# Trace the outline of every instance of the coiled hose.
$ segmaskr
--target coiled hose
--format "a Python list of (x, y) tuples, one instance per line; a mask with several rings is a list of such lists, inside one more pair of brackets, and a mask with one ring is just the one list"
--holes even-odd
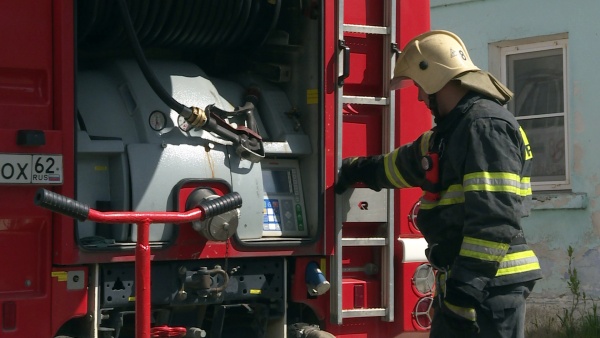
[[(127, 0), (127, 4), (136, 33), (142, 47), (165, 48), (181, 50), (199, 50), (207, 48), (230, 49), (248, 49), (255, 48), (263, 44), (269, 33), (276, 25), (281, 9), (281, 0)], [(115, 0), (80, 0), (77, 4), (77, 37), (80, 48), (89, 49), (115, 49), (124, 48), (128, 43), (126, 32), (119, 19), (119, 10)]]

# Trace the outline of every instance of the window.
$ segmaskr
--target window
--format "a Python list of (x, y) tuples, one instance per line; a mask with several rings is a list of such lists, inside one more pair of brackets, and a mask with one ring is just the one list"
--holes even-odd
[(515, 43), (503, 42), (500, 46), (500, 67), (501, 79), (514, 93), (513, 99), (508, 103), (507, 107), (515, 116), (527, 134), (533, 153), (532, 185), (534, 190), (562, 190), (570, 187), (568, 161), (567, 114), (568, 104), (566, 87), (567, 71), (567, 39), (553, 39), (541, 42)]

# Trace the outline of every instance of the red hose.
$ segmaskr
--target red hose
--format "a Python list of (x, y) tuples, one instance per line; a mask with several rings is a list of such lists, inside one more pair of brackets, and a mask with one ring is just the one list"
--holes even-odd
[(152, 328), (150, 337), (153, 338), (180, 338), (185, 336), (186, 332), (186, 328), (182, 327), (157, 326)]

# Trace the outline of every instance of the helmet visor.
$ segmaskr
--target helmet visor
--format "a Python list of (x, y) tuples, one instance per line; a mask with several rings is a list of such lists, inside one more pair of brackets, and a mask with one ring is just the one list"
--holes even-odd
[(390, 90), (395, 90), (405, 88), (410, 86), (414, 84), (414, 82), (412, 79), (405, 77), (396, 77), (391, 80), (390, 85)]

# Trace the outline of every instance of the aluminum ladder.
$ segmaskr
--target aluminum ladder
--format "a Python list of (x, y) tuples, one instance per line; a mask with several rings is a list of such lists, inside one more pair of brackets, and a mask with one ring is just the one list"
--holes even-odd
[[(336, 139), (336, 162), (339, 170), (342, 160), (343, 110), (343, 104), (370, 105), (381, 106), (383, 114), (382, 119), (382, 149), (384, 154), (394, 149), (395, 101), (389, 86), (398, 51), (396, 47), (396, 0), (383, 0), (384, 16), (384, 26), (372, 26), (349, 24), (344, 24), (344, 0), (338, 0), (338, 83), (336, 93), (337, 100), (336, 109), (336, 124), (338, 132)], [(344, 215), (343, 204), (348, 202), (347, 194), (336, 196), (335, 254), (331, 261), (331, 321), (341, 326), (344, 318), (382, 317), (382, 320), (390, 322), (394, 320), (394, 229), (393, 225), (394, 215), (394, 198), (393, 189), (381, 191), (385, 198), (384, 223), (384, 230), (380, 237), (358, 238), (345, 238), (342, 234), (342, 225), (344, 221)], [(347, 247), (366, 246), (379, 248), (381, 253), (381, 308), (347, 309), (342, 309), (343, 268), (342, 263), (342, 253)], [(349, 75), (349, 60), (350, 50), (345, 43), (343, 35), (348, 32), (382, 35), (383, 44), (382, 77), (384, 97), (377, 97), (344, 95), (344, 81)]]

